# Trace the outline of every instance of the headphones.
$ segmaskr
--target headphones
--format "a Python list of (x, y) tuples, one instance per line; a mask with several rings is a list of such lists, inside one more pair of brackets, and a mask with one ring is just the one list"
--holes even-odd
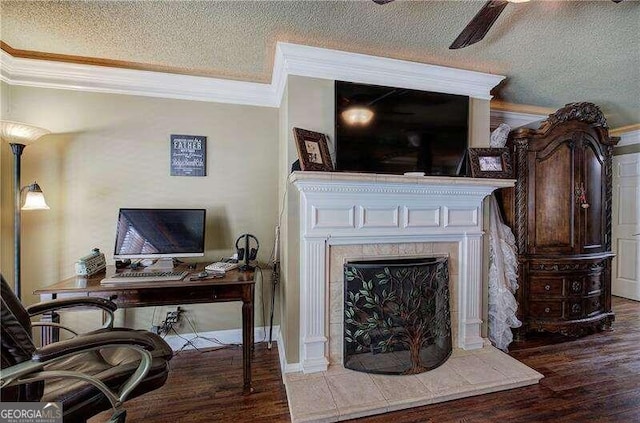
[[(237, 255), (238, 261), (246, 260), (243, 267), (247, 268), (251, 268), (248, 263), (256, 259), (259, 248), (259, 242), (257, 238), (253, 235), (249, 234), (243, 234), (238, 237), (236, 241), (235, 246), (237, 251)], [(250, 246), (252, 238), (255, 242), (255, 248)], [(243, 239), (245, 241), (242, 243)]]

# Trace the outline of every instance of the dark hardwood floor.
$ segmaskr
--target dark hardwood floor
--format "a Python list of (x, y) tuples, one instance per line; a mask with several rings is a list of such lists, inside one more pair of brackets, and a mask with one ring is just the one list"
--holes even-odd
[[(391, 413), (356, 420), (361, 423), (457, 422), (461, 423), (482, 422), (577, 422), (640, 422), (640, 303), (614, 297), (613, 306), (616, 317), (613, 330), (575, 339), (547, 335), (535, 337), (513, 346), (510, 355), (544, 374), (545, 378), (537, 385)], [(241, 349), (228, 349), (201, 353), (192, 351), (182, 353), (172, 360), (172, 371), (166, 386), (156, 391), (126, 403), (129, 422), (289, 422), (289, 418), (285, 389), (280, 376), (277, 350), (268, 351), (265, 344), (257, 344), (253, 366), (254, 394), (245, 397), (241, 393)], [(90, 421), (95, 423), (106, 421), (109, 415), (104, 413)]]

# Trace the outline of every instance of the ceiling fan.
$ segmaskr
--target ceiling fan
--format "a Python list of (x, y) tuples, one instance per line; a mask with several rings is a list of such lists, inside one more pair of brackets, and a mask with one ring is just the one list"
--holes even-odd
[[(466, 47), (475, 43), (483, 39), (502, 12), (509, 3), (516, 3), (527, 2), (530, 0), (488, 0), (458, 36), (448, 49), (458, 49)], [(394, 0), (372, 0), (378, 4), (385, 4)], [(624, 0), (612, 0), (613, 2), (618, 3)]]

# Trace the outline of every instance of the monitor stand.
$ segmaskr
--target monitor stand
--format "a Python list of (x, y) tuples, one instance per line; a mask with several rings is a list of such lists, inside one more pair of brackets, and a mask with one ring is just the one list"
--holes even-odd
[(145, 270), (172, 270), (174, 267), (173, 258), (162, 258), (157, 260), (156, 261), (156, 262), (146, 267), (145, 266)]

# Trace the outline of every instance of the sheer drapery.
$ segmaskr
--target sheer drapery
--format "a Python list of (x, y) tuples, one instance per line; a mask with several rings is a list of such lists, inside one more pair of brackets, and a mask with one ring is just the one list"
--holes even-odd
[(518, 287), (517, 280), (517, 250), (515, 244), (515, 238), (510, 228), (503, 223), (501, 217), (497, 201), (493, 193), (489, 200), (490, 221), (489, 228), (489, 301), (488, 312), (489, 338), (495, 347), (506, 351), (513, 338), (511, 328), (519, 328), (522, 324), (516, 315), (518, 305), (514, 295)]

